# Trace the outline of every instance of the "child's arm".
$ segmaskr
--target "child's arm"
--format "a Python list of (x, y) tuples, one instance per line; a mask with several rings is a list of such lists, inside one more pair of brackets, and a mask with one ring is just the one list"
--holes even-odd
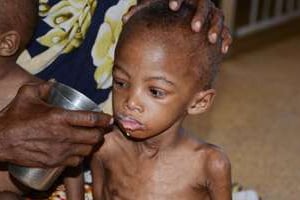
[(92, 186), (93, 192), (93, 200), (99, 200), (104, 199), (104, 171), (103, 164), (99, 155), (98, 156), (97, 153), (93, 155), (91, 162), (92, 180), (93, 188)]
[(212, 200), (231, 200), (232, 198), (231, 185), (231, 167), (230, 162), (226, 155), (223, 152), (219, 151), (213, 151), (209, 156), (207, 162), (206, 168), (207, 176), (207, 183), (208, 187), (211, 197)]
[[(20, 195), (29, 191), (29, 188), (18, 183), (18, 181), (13, 180), (12, 176), (9, 173), (7, 167), (7, 163), (4, 163), (0, 162), (0, 191), (5, 191), (15, 193)], [(1, 197), (0, 199), (2, 199)], [(5, 199), (4, 197), (3, 199)]]
[(67, 176), (64, 178), (64, 182), (66, 189), (67, 200), (84, 200), (84, 181), (82, 165), (79, 165), (81, 166), (71, 168), (67, 168), (66, 173)]

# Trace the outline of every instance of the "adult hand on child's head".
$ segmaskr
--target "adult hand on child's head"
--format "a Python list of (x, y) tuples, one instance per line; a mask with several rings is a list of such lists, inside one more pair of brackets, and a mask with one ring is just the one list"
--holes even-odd
[(101, 113), (85, 111), (74, 111), (66, 110), (56, 107), (50, 105), (45, 102), (50, 91), (52, 83), (44, 83), (42, 84), (34, 84), (22, 86), (13, 100), (8, 106), (1, 111), (0, 118), (0, 160), (25, 166), (42, 167), (52, 167), (64, 165), (71, 166), (75, 166), (79, 164), (84, 157), (90, 154), (95, 145), (103, 141), (104, 129), (108, 127), (111, 123), (111, 116)]
[[(232, 42), (232, 38), (228, 27), (224, 25), (224, 16), (223, 12), (219, 9), (215, 7), (214, 3), (210, 0), (169, 0), (169, 8), (175, 11), (179, 9), (183, 2), (193, 4), (197, 6), (197, 10), (191, 22), (191, 28), (196, 32), (200, 31), (202, 25), (206, 20), (210, 20), (210, 27), (208, 35), (209, 41), (216, 44), (218, 37), (221, 37), (222, 43), (222, 51), (225, 55), (228, 51), (228, 49)], [(145, 6), (155, 0), (139, 0), (137, 6), (132, 7), (127, 14), (123, 18), (125, 22), (137, 11), (141, 8)]]

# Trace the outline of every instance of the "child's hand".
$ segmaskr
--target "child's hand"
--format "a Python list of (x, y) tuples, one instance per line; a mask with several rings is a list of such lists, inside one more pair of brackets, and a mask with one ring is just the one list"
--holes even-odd
[[(228, 27), (224, 25), (224, 17), (223, 12), (219, 9), (215, 7), (214, 3), (210, 0), (169, 0), (169, 5), (171, 10), (177, 11), (180, 7), (183, 2), (185, 2), (197, 5), (197, 10), (191, 22), (191, 27), (195, 32), (199, 32), (203, 23), (207, 20), (210, 20), (210, 29), (208, 35), (209, 41), (212, 43), (216, 43), (218, 37), (221, 37), (222, 43), (222, 51), (225, 55), (228, 51), (228, 49), (232, 42), (232, 38)], [(137, 11), (141, 8), (145, 6), (153, 0), (139, 0), (137, 6), (132, 7), (127, 14), (123, 18), (124, 23)]]

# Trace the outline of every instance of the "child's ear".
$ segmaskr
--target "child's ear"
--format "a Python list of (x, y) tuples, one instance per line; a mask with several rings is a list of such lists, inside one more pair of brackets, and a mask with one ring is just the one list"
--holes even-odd
[(9, 32), (2, 33), (0, 36), (0, 56), (9, 57), (7, 56), (12, 56), (19, 50), (20, 46), (21, 38), (18, 32), (16, 31), (7, 31)]
[(195, 94), (188, 108), (188, 114), (199, 114), (204, 112), (208, 110), (212, 104), (215, 96), (216, 95), (216, 91), (213, 89), (208, 89), (210, 90), (200, 91)]

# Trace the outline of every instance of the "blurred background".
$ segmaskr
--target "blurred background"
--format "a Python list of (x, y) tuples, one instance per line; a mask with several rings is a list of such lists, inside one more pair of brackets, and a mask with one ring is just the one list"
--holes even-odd
[(215, 102), (210, 111), (202, 115), (190, 117), (185, 121), (185, 127), (192, 132), (199, 134), (206, 141), (217, 144), (223, 148), (231, 159), (233, 182), (238, 183), (245, 189), (253, 189), (258, 193), (262, 200), (300, 200), (300, 194), (300, 89), (300, 0), (218, 0), (214, 1), (225, 13), (225, 21), (230, 28), (234, 38), (234, 42), (227, 57), (222, 65), (216, 85), (217, 95)]

